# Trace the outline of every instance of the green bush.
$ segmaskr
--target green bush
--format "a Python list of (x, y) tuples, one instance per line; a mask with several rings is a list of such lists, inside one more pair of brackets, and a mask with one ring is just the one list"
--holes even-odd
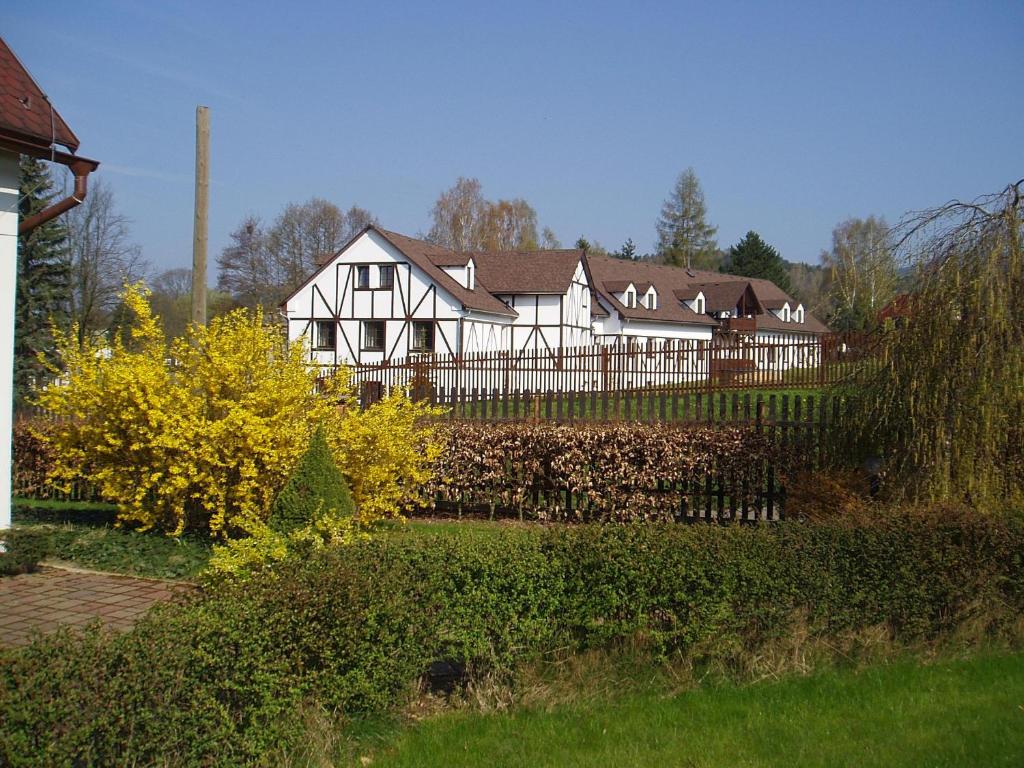
[(311, 708), (348, 717), (399, 705), (434, 659), (466, 659), (472, 674), (505, 673), (553, 653), (607, 647), (639, 638), (655, 653), (727, 661), (798, 632), (826, 640), (847, 632), (883, 626), (898, 643), (942, 638), (967, 625), (991, 623), (996, 605), (1012, 618), (1024, 610), (1024, 524), (951, 514), (930, 516), (905, 515), (852, 526), (837, 523), (736, 527), (654, 525), (515, 529), (491, 538), (438, 535), (372, 540), (285, 562), (242, 583), (221, 580), (188, 605), (160, 607), (124, 636), (59, 634), (0, 656), (0, 765), (264, 765), (303, 740), (301, 714)]
[(0, 553), (0, 575), (9, 575), (34, 571), (40, 562), (52, 554), (53, 546), (52, 539), (49, 532), (22, 528), (13, 528), (8, 530), (0, 531), (0, 540), (3, 544), (4, 551)]
[(269, 522), (271, 529), (283, 534), (289, 534), (310, 524), (320, 515), (329, 511), (345, 517), (351, 517), (354, 512), (354, 504), (347, 482), (337, 465), (326, 442), (323, 427), (318, 427), (310, 441), (309, 446), (272, 506)]

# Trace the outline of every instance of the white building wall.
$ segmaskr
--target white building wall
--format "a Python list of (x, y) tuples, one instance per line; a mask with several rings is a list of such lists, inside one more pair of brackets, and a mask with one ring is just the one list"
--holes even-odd
[(17, 264), (18, 193), (20, 177), (18, 155), (0, 150), (0, 529), (9, 528), (11, 523), (12, 464), (11, 460), (15, 307)]
[[(376, 232), (370, 231), (353, 243), (327, 267), (316, 274), (285, 305), (289, 339), (294, 340), (306, 335), (315, 344), (315, 321), (335, 320), (337, 324), (335, 349), (310, 349), (311, 359), (324, 366), (345, 363), (380, 363), (387, 359), (404, 358), (413, 353), (413, 321), (430, 321), (434, 322), (434, 350), (436, 354), (457, 354), (469, 351), (497, 351), (507, 336), (492, 326), (509, 326), (512, 318), (478, 312), (472, 319), (458, 301)], [(364, 349), (364, 322), (385, 322), (385, 344), (382, 350)], [(391, 288), (379, 288), (379, 269), (382, 265), (394, 268), (394, 282)], [(357, 268), (361, 265), (369, 268), (369, 289), (357, 288)]]

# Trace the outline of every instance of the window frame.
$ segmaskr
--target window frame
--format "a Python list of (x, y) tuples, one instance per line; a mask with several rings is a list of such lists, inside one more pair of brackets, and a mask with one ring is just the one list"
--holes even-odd
[[(355, 277), (354, 286), (355, 290), (371, 290), (370, 283), (370, 265), (355, 265)], [(365, 274), (365, 284), (363, 284), (362, 278)]]
[[(386, 346), (386, 321), (382, 320), (364, 320), (362, 323), (360, 338), (360, 350), (373, 352), (384, 351)], [(370, 325), (380, 327), (380, 346), (367, 346), (367, 330)]]
[[(336, 351), (337, 347), (337, 330), (338, 326), (336, 320), (315, 320), (313, 330), (312, 351)], [(321, 344), (321, 328), (327, 325), (330, 329), (329, 337), (330, 335), (331, 345)]]
[[(396, 273), (394, 264), (383, 264), (378, 266), (378, 290), (393, 290), (394, 288)], [(382, 277), (385, 273), (390, 274), (390, 279), (386, 285)]]
[[(415, 320), (411, 321), (410, 352), (421, 353), (434, 353), (436, 349), (436, 322), (432, 320)], [(425, 326), (429, 327), (429, 347), (420, 347), (416, 345), (417, 337), (417, 326)]]

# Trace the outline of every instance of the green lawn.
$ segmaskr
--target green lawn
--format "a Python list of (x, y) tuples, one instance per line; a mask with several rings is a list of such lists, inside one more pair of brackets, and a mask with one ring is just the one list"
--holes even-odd
[(705, 768), (747, 766), (856, 767), (1024, 766), (1024, 655), (986, 655), (968, 661), (949, 661), (923, 667), (909, 660), (859, 671), (828, 671), (807, 677), (741, 687), (725, 686), (707, 687), (672, 696), (659, 686), (603, 701), (486, 715), (464, 711), (435, 716), (385, 739), (385, 745), (356, 754), (356, 764), (369, 753), (374, 766), (487, 766), (688, 766)]
[(107, 505), (72, 502), (45, 502), (15, 499), (12, 522), (16, 525), (48, 531), (52, 534), (53, 560), (62, 561), (84, 568), (151, 578), (192, 580), (206, 567), (210, 554), (210, 543), (202, 538), (189, 536), (173, 538), (157, 532), (142, 533), (116, 528), (112, 524), (113, 508)]

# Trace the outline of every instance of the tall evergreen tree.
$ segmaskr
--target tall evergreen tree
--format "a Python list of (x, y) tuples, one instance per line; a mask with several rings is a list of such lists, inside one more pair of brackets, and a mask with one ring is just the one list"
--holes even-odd
[(615, 258), (623, 260), (634, 261), (638, 260), (637, 249), (631, 238), (627, 238), (620, 250), (612, 253), (611, 255)]
[[(51, 326), (65, 327), (68, 321), (70, 300), (70, 274), (66, 251), (66, 225), (58, 218), (37, 227), (26, 236), (18, 237), (17, 284), (15, 318), (15, 402), (23, 402), (40, 382), (46, 372), (39, 358), (40, 353), (53, 363), (56, 359)], [(19, 214), (22, 220), (39, 212), (48, 206), (56, 196), (52, 178), (46, 165), (38, 159), (23, 157), (20, 164)]]
[(687, 168), (678, 178), (669, 197), (664, 203), (656, 225), (658, 237), (658, 255), (663, 262), (670, 265), (715, 270), (719, 268), (721, 260), (715, 239), (717, 229), (706, 221), (707, 210), (703, 192), (693, 168)]
[(748, 231), (744, 238), (729, 249), (729, 262), (724, 271), (731, 274), (770, 280), (788, 294), (791, 290), (790, 278), (787, 266), (776, 249), (769, 245), (754, 231)]

